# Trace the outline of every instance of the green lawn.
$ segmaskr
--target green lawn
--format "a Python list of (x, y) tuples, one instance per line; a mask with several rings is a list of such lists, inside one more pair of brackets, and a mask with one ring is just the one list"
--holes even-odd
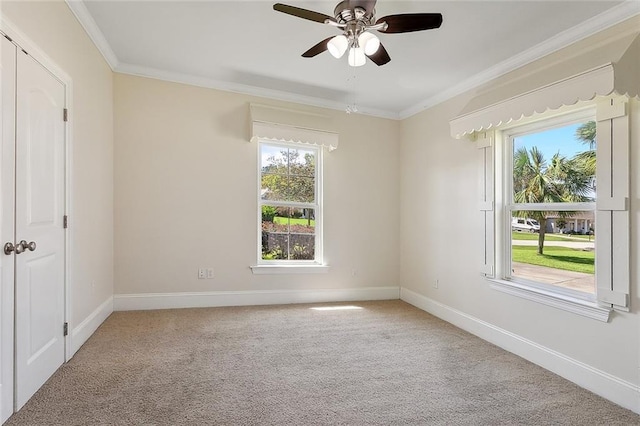
[(575, 239), (591, 241), (595, 240), (595, 236), (593, 235), (573, 234), (564, 234), (564, 237), (568, 239)]
[[(574, 240), (587, 241), (594, 241), (596, 237), (585, 235), (571, 235), (545, 234), (545, 241), (570, 241)], [(520, 232), (512, 231), (512, 240), (538, 240), (538, 233)]]
[[(275, 216), (273, 222), (276, 224), (282, 225), (286, 225), (289, 223), (292, 225), (300, 225), (309, 226), (309, 222), (308, 219), (302, 218), (291, 218), (281, 217)], [(311, 226), (315, 226), (315, 220), (311, 220), (310, 223)]]
[(512, 261), (517, 262), (542, 266), (558, 269), (594, 274), (595, 272), (595, 251), (586, 251), (563, 247), (548, 246), (544, 248), (544, 255), (537, 254), (537, 247), (533, 246), (512, 246)]
[[(535, 240), (537, 241), (539, 237), (539, 233), (522, 232), (512, 231), (512, 240)], [(551, 234), (545, 234), (545, 241), (566, 241), (566, 239), (561, 237), (556, 236)]]

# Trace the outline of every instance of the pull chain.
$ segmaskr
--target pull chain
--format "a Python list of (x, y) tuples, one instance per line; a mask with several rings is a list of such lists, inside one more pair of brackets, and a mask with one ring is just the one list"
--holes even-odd
[(347, 83), (351, 82), (352, 99), (352, 103), (347, 105), (346, 109), (346, 113), (349, 114), (353, 113), (357, 113), (358, 111), (356, 100), (356, 67), (349, 67), (351, 68), (353, 72), (351, 76), (347, 79)]

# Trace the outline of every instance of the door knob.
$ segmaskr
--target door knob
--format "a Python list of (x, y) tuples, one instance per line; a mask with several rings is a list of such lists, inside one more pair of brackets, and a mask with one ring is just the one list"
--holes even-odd
[(4, 252), (6, 255), (10, 255), (15, 249), (15, 247), (13, 243), (11, 242), (7, 242), (4, 246)]
[(15, 252), (16, 254), (20, 254), (24, 252), (26, 248), (26, 246), (22, 244), (24, 240), (15, 245)]
[(18, 252), (18, 246), (22, 246), (22, 251), (21, 249), (20, 253), (26, 250), (35, 251), (36, 247), (36, 245), (35, 241), (28, 242), (25, 240), (21, 240), (17, 247), (16, 248), (16, 252)]

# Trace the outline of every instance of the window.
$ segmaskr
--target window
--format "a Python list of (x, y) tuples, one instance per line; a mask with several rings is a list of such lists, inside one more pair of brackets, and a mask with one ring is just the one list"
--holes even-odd
[(479, 149), (481, 196), (480, 209), (484, 217), (484, 245), (481, 272), (490, 279), (492, 288), (517, 296), (604, 321), (608, 321), (611, 309), (628, 311), (630, 278), (629, 267), (629, 120), (626, 97), (604, 97), (594, 101), (541, 114), (485, 132), (476, 132), (474, 136)]
[(322, 151), (321, 147), (298, 144), (275, 143), (268, 141), (259, 141), (259, 165), (258, 223), (259, 229), (258, 252), (258, 264), (267, 265), (310, 265), (322, 263), (322, 218), (321, 189)]
[[(629, 111), (635, 97), (640, 93), (636, 69), (628, 64), (637, 64), (640, 53), (637, 34), (633, 34), (587, 49), (561, 63), (551, 64), (544, 60), (532, 63), (529, 72), (506, 79), (499, 79), (481, 88), (458, 115), (450, 120), (451, 134), (454, 138), (468, 137), (477, 144), (479, 164), (479, 206), (483, 236), (478, 258), (480, 272), (489, 279), (492, 288), (511, 294), (608, 322), (611, 310), (629, 311), (630, 299), (630, 149), (631, 127)], [(512, 180), (505, 178), (506, 158), (513, 155), (513, 147), (508, 140), (509, 132), (515, 128), (523, 134), (539, 132), (569, 123), (552, 123), (552, 121), (588, 109), (595, 111), (597, 145), (595, 207), (584, 204), (558, 203), (560, 207), (542, 203), (532, 206), (527, 203), (515, 203), (511, 192)], [(541, 287), (529, 284), (540, 280), (518, 280), (518, 272), (510, 269), (513, 242), (511, 225), (514, 218), (538, 220), (526, 214), (537, 211), (556, 212), (555, 224), (567, 232), (580, 232), (589, 228), (589, 212), (593, 212), (593, 222), (595, 238), (595, 275), (594, 294), (582, 291), (581, 297), (573, 297), (562, 293), (560, 286)], [(541, 127), (524, 131), (524, 125), (541, 122)]]
[(503, 131), (504, 157), (504, 198), (505, 217), (504, 278), (557, 293), (595, 301), (595, 254), (596, 148), (596, 127), (594, 111), (576, 115), (556, 118)]

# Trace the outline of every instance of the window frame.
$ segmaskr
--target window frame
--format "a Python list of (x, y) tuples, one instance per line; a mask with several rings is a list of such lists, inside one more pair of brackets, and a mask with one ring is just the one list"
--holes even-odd
[[(510, 295), (607, 323), (613, 311), (629, 312), (628, 279), (627, 273), (631, 259), (628, 252), (629, 238), (628, 215), (628, 198), (629, 161), (628, 149), (630, 144), (628, 98), (621, 96), (609, 96), (558, 108), (481, 132), (475, 132), (473, 136), (479, 151), (481, 187), (480, 210), (484, 217), (484, 248), (480, 271), (492, 289)], [(505, 232), (504, 185), (504, 137), (511, 129), (541, 122), (551, 123), (555, 118), (562, 120), (574, 113), (579, 114), (586, 110), (595, 111), (596, 123), (599, 136), (596, 147), (598, 157), (610, 160), (611, 164), (606, 166), (599, 161), (597, 170), (596, 221), (600, 234), (603, 235), (603, 228), (611, 230), (612, 234), (596, 240), (596, 250), (605, 254), (604, 259), (596, 260), (596, 288), (595, 301), (556, 291), (503, 279), (505, 238), (510, 232)], [(615, 182), (615, 187), (620, 189), (615, 199), (604, 190), (602, 181), (607, 188), (609, 182)], [(616, 282), (612, 280), (610, 273), (620, 263), (624, 267)], [(615, 254), (610, 250), (614, 240), (620, 249)], [(609, 255), (613, 256), (603, 270), (597, 263), (605, 263)], [(615, 214), (619, 215), (616, 223)]]
[[(283, 273), (307, 273), (326, 272), (326, 270), (318, 267), (324, 267), (323, 258), (323, 146), (291, 142), (276, 141), (260, 138), (257, 144), (257, 229), (256, 250), (257, 265), (251, 267), (254, 274)], [(278, 148), (314, 151), (316, 164), (314, 179), (315, 195), (313, 203), (309, 203), (290, 201), (275, 201), (263, 200), (261, 195), (262, 185), (262, 146), (269, 146)], [(262, 258), (262, 209), (263, 205), (272, 205), (284, 207), (303, 208), (314, 208), (315, 223), (314, 238), (314, 260), (298, 260), (284, 259), (266, 260)]]
[(502, 165), (501, 175), (502, 188), (501, 203), (503, 211), (496, 229), (502, 228), (503, 238), (499, 240), (498, 255), (495, 260), (501, 260), (497, 270), (500, 280), (517, 284), (520, 287), (541, 291), (549, 295), (556, 295), (562, 298), (579, 300), (595, 304), (597, 300), (597, 281), (594, 273), (594, 293), (588, 293), (561, 287), (512, 275), (512, 255), (513, 249), (511, 232), (513, 211), (591, 211), (595, 217), (597, 194), (594, 202), (564, 203), (516, 203), (513, 199), (513, 156), (514, 140), (519, 136), (555, 129), (573, 124), (596, 121), (596, 110), (595, 105), (578, 111), (555, 115), (530, 122), (521, 124), (517, 123), (499, 130), (499, 135), (498, 139), (502, 149), (501, 161), (497, 162)]

